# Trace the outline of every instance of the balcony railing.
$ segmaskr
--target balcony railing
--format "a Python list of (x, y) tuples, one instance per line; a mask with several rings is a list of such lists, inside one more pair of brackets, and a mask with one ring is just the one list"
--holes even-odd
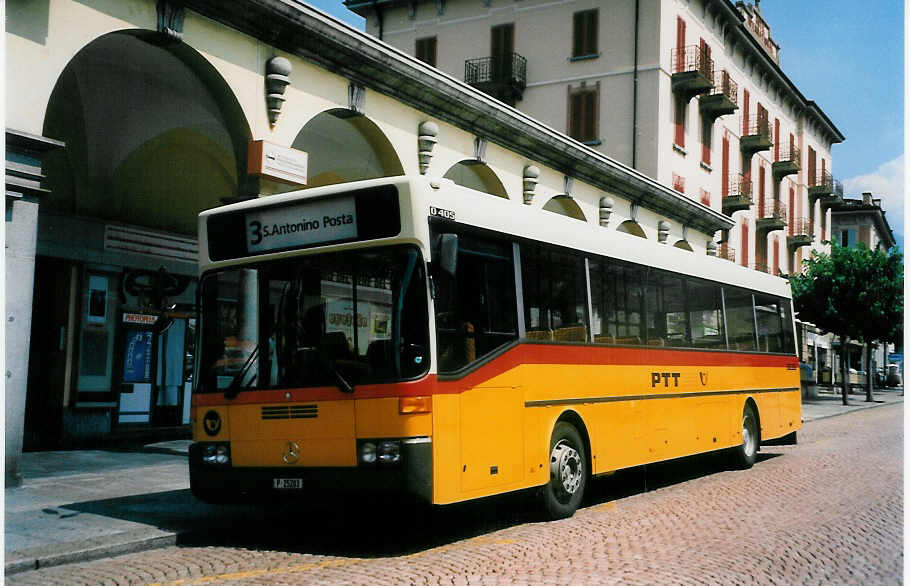
[(741, 151), (745, 153), (752, 153), (764, 150), (769, 150), (772, 145), (770, 124), (767, 116), (755, 116), (744, 125), (744, 131), (740, 141)]
[(777, 182), (785, 176), (798, 173), (800, 166), (800, 158), (801, 154), (799, 148), (795, 146), (789, 146), (786, 148), (779, 148), (777, 154), (777, 159), (772, 165), (772, 172)]
[(713, 122), (717, 117), (734, 113), (738, 107), (738, 86), (732, 79), (727, 71), (723, 70), (717, 74), (715, 78), (714, 87), (706, 94), (701, 96), (699, 100), (701, 112)]
[(839, 181), (834, 179), (830, 172), (826, 171), (818, 171), (814, 177), (808, 177), (808, 194), (811, 199), (816, 199), (821, 198), (825, 201), (830, 200), (830, 203), (835, 203), (839, 200), (843, 200), (843, 184)]
[(465, 61), (465, 82), (507, 103), (514, 105), (515, 101), (520, 99), (526, 86), (527, 70), (527, 60), (518, 53), (507, 53), (497, 56), (472, 59)]
[(754, 261), (750, 264), (750, 268), (754, 270), (766, 273), (770, 273), (769, 266), (766, 256), (756, 254)]
[(787, 215), (787, 206), (782, 201), (776, 200), (765, 202), (764, 206), (759, 211), (759, 219), (776, 219), (785, 222)]
[(740, 173), (728, 173), (724, 179), (726, 189), (722, 199), (722, 209), (723, 213), (730, 215), (735, 212), (749, 209), (752, 204), (752, 185), (750, 180), (744, 175)]
[(717, 256), (731, 262), (735, 262), (736, 258), (736, 250), (725, 243), (726, 244), (721, 244), (718, 248)]
[(714, 86), (714, 61), (705, 49), (697, 45), (692, 45), (683, 47), (671, 49), (671, 77), (673, 90), (687, 98), (710, 91)]
[(738, 106), (738, 84), (734, 81), (726, 70), (723, 70), (716, 75), (714, 88), (709, 93), (709, 95), (721, 95), (731, 102), (734, 106)]
[(796, 218), (791, 221), (789, 226), (788, 235), (792, 237), (805, 236), (813, 237), (814, 231), (814, 224), (812, 220), (808, 218)]
[(783, 202), (776, 200), (772, 200), (764, 203), (764, 205), (758, 210), (759, 214), (756, 220), (756, 230), (760, 233), (766, 233), (783, 229), (786, 227), (787, 207)]

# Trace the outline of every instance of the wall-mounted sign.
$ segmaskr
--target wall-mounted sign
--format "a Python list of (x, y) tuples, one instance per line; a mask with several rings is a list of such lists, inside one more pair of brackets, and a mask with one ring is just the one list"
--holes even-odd
[(355, 200), (351, 195), (288, 206), (253, 211), (245, 215), (247, 250), (251, 253), (260, 253), (265, 251), (294, 248), (320, 243), (352, 239), (357, 237), (357, 222)]
[(158, 315), (154, 315), (135, 313), (124, 313), (122, 319), (123, 323), (145, 325), (152, 325), (156, 323), (158, 319)]
[(306, 185), (307, 177), (308, 154), (303, 151), (278, 145), (262, 140), (250, 141), (248, 156), (248, 173), (277, 181), (298, 185)]

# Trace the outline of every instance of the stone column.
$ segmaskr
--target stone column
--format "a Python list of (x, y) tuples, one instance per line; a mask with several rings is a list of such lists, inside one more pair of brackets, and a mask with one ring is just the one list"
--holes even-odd
[(4, 310), (5, 380), (4, 406), (5, 412), (5, 478), (7, 487), (20, 485), (22, 481), (20, 468), (23, 439), (29, 356), (39, 201), (42, 195), (49, 192), (40, 185), (43, 176), (41, 172), (42, 158), (49, 150), (64, 147), (62, 142), (7, 129), (6, 134), (6, 168), (5, 177), (6, 193), (5, 306)]

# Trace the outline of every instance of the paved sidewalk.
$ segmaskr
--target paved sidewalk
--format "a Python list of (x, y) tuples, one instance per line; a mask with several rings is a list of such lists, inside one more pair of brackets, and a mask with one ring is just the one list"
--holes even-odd
[[(25, 480), (23, 486), (5, 489), (5, 573), (9, 575), (38, 568), (94, 559), (172, 545), (178, 542), (178, 537), (202, 526), (218, 526), (220, 517), (229, 511), (234, 520), (245, 515), (255, 518), (258, 509), (206, 505), (195, 500), (190, 493), (186, 455), (190, 441), (180, 440), (117, 450), (91, 450), (24, 453), (22, 469)], [(843, 406), (839, 395), (821, 393), (817, 398), (803, 400), (803, 421), (811, 421), (873, 407), (903, 402), (902, 388), (875, 392), (875, 402), (866, 404), (864, 395), (849, 395), (850, 406)]]

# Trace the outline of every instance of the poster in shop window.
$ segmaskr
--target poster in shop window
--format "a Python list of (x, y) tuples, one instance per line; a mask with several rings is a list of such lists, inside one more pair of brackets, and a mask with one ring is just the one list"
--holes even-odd
[(123, 359), (123, 383), (147, 383), (152, 382), (152, 362), (153, 334), (152, 330), (132, 329), (125, 332)]

